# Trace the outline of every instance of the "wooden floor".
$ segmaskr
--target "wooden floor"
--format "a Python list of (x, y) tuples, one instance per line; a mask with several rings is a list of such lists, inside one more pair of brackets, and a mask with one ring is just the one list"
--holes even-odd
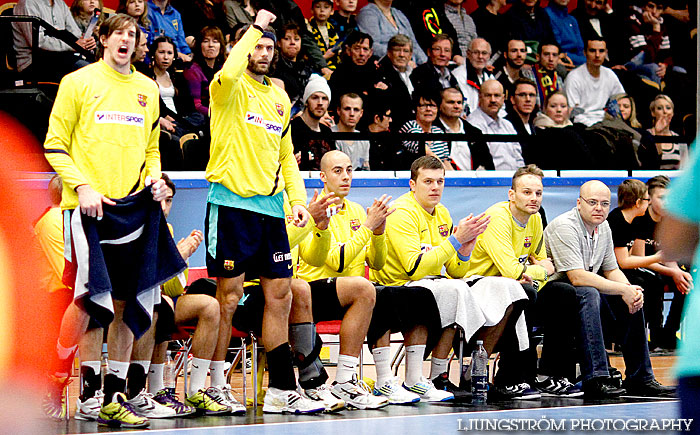
[[(673, 375), (673, 367), (675, 363), (676, 357), (672, 355), (664, 356), (651, 356), (652, 366), (656, 377), (659, 382), (665, 385), (675, 385), (676, 381)], [(238, 399), (242, 402), (242, 389), (243, 381), (240, 369), (232, 374), (231, 381), (233, 389), (238, 395)], [(69, 386), (69, 391), (71, 407), (71, 416), (75, 411), (75, 406), (76, 400), (79, 394), (79, 384), (77, 376)], [(619, 370), (624, 374), (624, 362), (622, 356), (610, 356), (611, 365)], [(363, 368), (363, 373), (365, 378), (376, 379), (376, 372), (373, 364), (366, 364)], [(459, 378), (459, 366), (454, 360), (450, 367), (451, 379), (455, 380)], [(177, 391), (181, 401), (184, 397), (182, 376), (178, 380)], [(249, 374), (247, 380), (249, 403), (253, 392), (251, 388), (251, 375)], [(329, 366), (327, 370), (331, 379), (333, 379), (335, 374), (335, 367)], [(427, 375), (430, 369), (430, 364), (427, 360), (424, 364), (424, 374)], [(399, 375), (403, 378), (403, 366), (399, 370)], [(266, 372), (263, 381), (265, 386), (267, 383), (267, 374)]]

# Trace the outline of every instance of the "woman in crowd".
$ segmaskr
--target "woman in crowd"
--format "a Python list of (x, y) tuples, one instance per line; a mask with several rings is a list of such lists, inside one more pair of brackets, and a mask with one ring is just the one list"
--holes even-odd
[(545, 103), (544, 112), (540, 112), (534, 120), (536, 131), (535, 135), (537, 139), (528, 149), (528, 153), (524, 157), (526, 164), (533, 163), (543, 169), (594, 169), (593, 157), (589, 148), (574, 127), (569, 118), (571, 109), (566, 96), (563, 92), (558, 91), (550, 95)]
[[(399, 130), (400, 133), (444, 133), (438, 126), (433, 124), (437, 117), (440, 97), (424, 90), (416, 90), (413, 95), (413, 99), (416, 111), (416, 119), (407, 121)], [(407, 167), (417, 158), (426, 155), (431, 155), (436, 157), (441, 160), (446, 170), (453, 170), (450, 160), (450, 150), (447, 142), (443, 141), (405, 140), (402, 143), (402, 151), (405, 168)]]
[(603, 123), (617, 129), (626, 131), (630, 138), (640, 164), (642, 169), (659, 169), (660, 159), (653, 141), (650, 134), (642, 129), (641, 123), (637, 120), (636, 106), (634, 100), (629, 94), (622, 93), (610, 97), (605, 109), (605, 118)]
[[(83, 34), (84, 34), (87, 29), (96, 9), (103, 10), (103, 4), (102, 0), (74, 0), (70, 8), (73, 18)], [(104, 20), (106, 15), (101, 13), (93, 30), (93, 33), (96, 39), (98, 34), (99, 27)]]
[(200, 32), (195, 41), (193, 62), (184, 74), (189, 84), (190, 93), (193, 99), (196, 110), (203, 115), (208, 116), (209, 108), (209, 85), (217, 71), (221, 69), (225, 59), (225, 47), (226, 45), (222, 31), (216, 27), (206, 26)]
[[(671, 121), (674, 115), (674, 104), (670, 97), (660, 93), (650, 104), (650, 109), (653, 122), (653, 127), (647, 130), (652, 136), (677, 136), (679, 135), (670, 129)], [(660, 160), (660, 169), (664, 170), (669, 170), (680, 169), (685, 162), (688, 152), (688, 146), (684, 143), (657, 143), (656, 147)]]
[(370, 3), (361, 9), (357, 17), (357, 22), (359, 30), (372, 36), (374, 42), (373, 47), (373, 54), (380, 58), (387, 54), (387, 46), (390, 39), (397, 34), (403, 34), (408, 36), (412, 40), (413, 46), (413, 55), (412, 60), (418, 65), (424, 63), (428, 60), (427, 56), (418, 43), (409, 21), (407, 17), (400, 11), (392, 6), (393, 0), (370, 0)]

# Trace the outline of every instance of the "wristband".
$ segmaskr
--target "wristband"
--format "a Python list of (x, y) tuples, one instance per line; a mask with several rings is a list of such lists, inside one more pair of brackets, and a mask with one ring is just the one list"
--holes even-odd
[(252, 27), (258, 30), (262, 33), (264, 33), (264, 29), (260, 26), (256, 24), (252, 24)]

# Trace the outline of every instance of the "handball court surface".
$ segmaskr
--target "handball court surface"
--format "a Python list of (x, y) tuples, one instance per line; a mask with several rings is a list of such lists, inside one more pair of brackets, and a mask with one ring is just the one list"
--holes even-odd
[[(433, 434), (488, 433), (473, 430), (468, 431), (470, 420), (523, 419), (557, 421), (579, 419), (636, 419), (657, 420), (678, 418), (679, 414), (678, 401), (669, 399), (649, 399), (634, 397), (606, 400), (591, 400), (579, 398), (544, 398), (537, 400), (499, 402), (476, 406), (468, 402), (420, 403), (413, 405), (390, 405), (379, 410), (343, 410), (337, 413), (304, 416), (269, 414), (263, 414), (261, 405), (255, 413), (250, 406), (245, 416), (190, 417), (175, 419), (152, 420), (148, 430), (124, 430), (98, 427), (97, 423), (80, 421), (71, 418), (69, 422), (51, 422), (48, 428), (55, 434), (77, 434), (115, 432), (189, 435), (198, 434), (210, 435), (231, 434), (283, 434), (287, 435), (306, 434), (358, 435), (371, 434), (393, 435), (404, 434)], [(652, 363), (657, 379), (665, 385), (676, 384), (671, 374), (675, 356), (652, 356)], [(71, 405), (71, 416), (75, 411), (77, 393), (77, 379), (70, 385)], [(233, 374), (233, 387), (241, 397), (242, 377), (240, 370)], [(624, 372), (624, 363), (621, 357), (612, 356), (611, 364)], [(365, 376), (374, 377), (374, 366), (365, 364)], [(458, 364), (451, 363), (451, 379), (457, 379)], [(178, 394), (183, 399), (181, 378), (178, 382)], [(333, 380), (335, 367), (328, 367), (329, 375)], [(429, 365), (425, 364), (424, 373), (428, 373)], [(249, 398), (252, 393), (249, 382)], [(663, 433), (648, 431), (643, 433)], [(404, 375), (401, 367), (399, 374)], [(509, 433), (527, 433), (515, 431)]]

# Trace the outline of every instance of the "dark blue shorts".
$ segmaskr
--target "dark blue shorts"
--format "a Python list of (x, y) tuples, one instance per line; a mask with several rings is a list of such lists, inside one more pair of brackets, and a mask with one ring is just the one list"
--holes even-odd
[(284, 219), (269, 216), (246, 210), (208, 203), (205, 222), (206, 262), (209, 277), (233, 278), (245, 273), (247, 280), (259, 277), (272, 278), (292, 278), (292, 266), (290, 249)]

